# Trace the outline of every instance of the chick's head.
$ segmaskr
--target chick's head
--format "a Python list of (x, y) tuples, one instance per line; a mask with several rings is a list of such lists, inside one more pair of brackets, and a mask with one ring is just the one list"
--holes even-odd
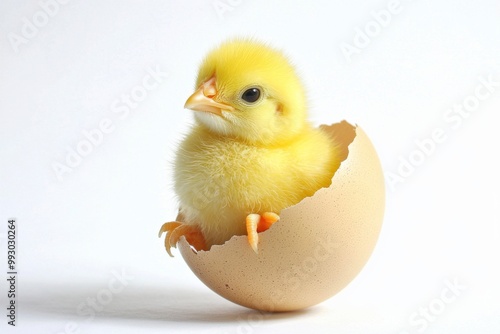
[(306, 98), (302, 85), (294, 69), (282, 53), (256, 41), (245, 39), (237, 39), (226, 42), (208, 54), (201, 65), (196, 82), (196, 91), (187, 101), (185, 107), (196, 111), (195, 116), (196, 121), (215, 134), (229, 137), (255, 144), (277, 144), (290, 139), (299, 134), (306, 124)]

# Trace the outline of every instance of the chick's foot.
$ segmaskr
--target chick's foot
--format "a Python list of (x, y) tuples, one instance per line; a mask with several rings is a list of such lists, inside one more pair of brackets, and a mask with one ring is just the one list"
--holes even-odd
[(168, 254), (173, 257), (170, 249), (173, 247), (176, 248), (176, 245), (181, 236), (185, 236), (188, 243), (198, 251), (203, 250), (207, 250), (205, 239), (201, 231), (198, 226), (194, 225), (184, 224), (176, 221), (163, 224), (159, 232), (159, 236), (160, 238), (165, 231), (167, 233), (165, 239), (165, 247)]
[(246, 225), (248, 241), (255, 253), (258, 253), (258, 233), (267, 230), (273, 224), (281, 219), (278, 214), (271, 212), (266, 212), (261, 215), (257, 214), (249, 214), (246, 218)]

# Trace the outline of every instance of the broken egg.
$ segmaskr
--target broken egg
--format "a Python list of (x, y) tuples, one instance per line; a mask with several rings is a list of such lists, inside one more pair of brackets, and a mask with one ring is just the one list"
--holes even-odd
[(209, 251), (194, 251), (182, 236), (177, 245), (183, 258), (196, 276), (211, 289), (226, 299), (246, 307), (266, 311), (289, 311), (301, 309), (317, 304), (333, 296), (349, 284), (361, 270), (369, 258), (376, 244), (383, 219), (385, 199), (384, 179), (378, 156), (370, 140), (361, 128), (343, 121), (329, 126), (321, 126), (322, 130), (328, 132), (337, 143), (341, 143), (345, 158), (335, 174), (329, 187), (320, 189), (312, 196), (304, 199), (299, 203), (280, 212), (280, 221), (266, 231), (259, 233), (258, 255), (250, 247), (246, 236), (235, 236), (222, 245), (213, 245)]

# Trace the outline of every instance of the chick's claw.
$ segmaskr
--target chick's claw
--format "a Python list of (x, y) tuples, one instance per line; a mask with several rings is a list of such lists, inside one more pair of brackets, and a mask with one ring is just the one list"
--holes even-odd
[(258, 233), (269, 229), (271, 225), (280, 220), (280, 218), (278, 214), (271, 212), (266, 212), (261, 215), (257, 214), (249, 214), (246, 218), (246, 223), (247, 235), (248, 241), (250, 245), (254, 252), (258, 254), (258, 239), (259, 241)]
[(206, 243), (203, 235), (198, 227), (194, 225), (185, 224), (178, 222), (169, 222), (164, 224), (163, 224), (159, 232), (159, 238), (165, 232), (167, 233), (165, 239), (165, 247), (168, 254), (173, 257), (170, 249), (173, 247), (176, 248), (177, 243), (181, 236), (185, 236), (188, 243), (197, 250), (206, 250)]

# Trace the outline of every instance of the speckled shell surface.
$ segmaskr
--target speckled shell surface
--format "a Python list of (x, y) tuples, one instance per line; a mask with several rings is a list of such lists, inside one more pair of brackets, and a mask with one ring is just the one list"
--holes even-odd
[[(371, 141), (360, 127), (355, 127), (355, 137), (348, 146), (349, 153), (335, 174), (329, 187), (318, 190), (312, 197), (306, 198), (299, 203), (280, 212), (281, 219), (268, 230), (259, 234), (259, 254), (254, 253), (248, 243), (246, 236), (235, 236), (222, 245), (215, 245), (208, 251), (193, 252), (183, 236), (177, 246), (185, 261), (195, 274), (210, 288), (224, 298), (246, 307), (266, 311), (288, 311), (302, 309), (319, 303), (333, 296), (350, 283), (361, 270), (369, 258), (376, 244), (382, 223), (385, 203), (384, 179), (379, 160)], [(354, 129), (346, 121), (330, 126), (321, 126), (322, 130), (331, 132), (335, 129)]]

